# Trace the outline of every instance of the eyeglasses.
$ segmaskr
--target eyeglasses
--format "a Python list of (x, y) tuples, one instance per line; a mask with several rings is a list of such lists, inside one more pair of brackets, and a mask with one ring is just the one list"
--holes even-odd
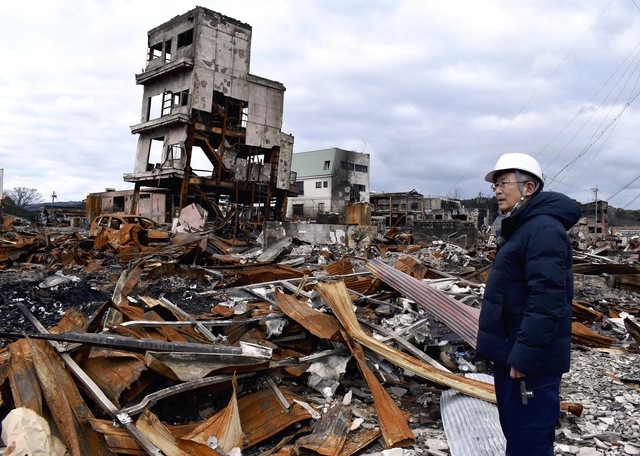
[(518, 180), (511, 181), (507, 180), (503, 180), (502, 182), (496, 183), (490, 185), (491, 190), (495, 192), (498, 188), (504, 189), (508, 184), (515, 183), (525, 183), (529, 181), (516, 181)]

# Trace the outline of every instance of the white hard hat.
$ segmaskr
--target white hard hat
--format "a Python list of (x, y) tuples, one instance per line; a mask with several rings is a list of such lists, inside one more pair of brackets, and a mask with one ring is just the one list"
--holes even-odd
[(492, 183), (494, 182), (494, 175), (500, 171), (517, 170), (523, 171), (537, 177), (540, 182), (540, 189), (544, 184), (544, 179), (541, 167), (537, 161), (532, 157), (526, 154), (518, 153), (508, 153), (501, 156), (494, 167), (494, 169), (485, 175), (485, 181)]

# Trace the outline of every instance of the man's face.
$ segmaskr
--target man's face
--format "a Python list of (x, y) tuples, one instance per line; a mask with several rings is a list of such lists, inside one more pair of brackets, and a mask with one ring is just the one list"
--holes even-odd
[[(504, 213), (511, 211), (520, 199), (522, 195), (521, 195), (515, 172), (507, 172), (494, 176), (494, 183), (497, 187), (495, 193), (498, 203), (500, 211)], [(503, 182), (509, 182), (503, 186), (497, 185)]]

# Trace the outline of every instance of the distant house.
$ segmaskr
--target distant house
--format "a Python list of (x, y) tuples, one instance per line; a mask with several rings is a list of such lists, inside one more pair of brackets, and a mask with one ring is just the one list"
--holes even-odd
[[(179, 206), (179, 196), (166, 189), (145, 188), (139, 191), (139, 199), (134, 213), (148, 217), (159, 223), (170, 223), (173, 217), (178, 216)], [(87, 196), (86, 213), (86, 218), (89, 223), (97, 216), (104, 213), (123, 214), (130, 214), (134, 196), (134, 189), (124, 190), (106, 189), (106, 192), (92, 193)]]
[(289, 198), (287, 206), (287, 218), (314, 219), (321, 213), (336, 213), (343, 217), (346, 213), (346, 207), (349, 202), (369, 202), (370, 186), (370, 155), (336, 148), (332, 148), (293, 154), (291, 170), (297, 175), (295, 183), (298, 189), (298, 196)]

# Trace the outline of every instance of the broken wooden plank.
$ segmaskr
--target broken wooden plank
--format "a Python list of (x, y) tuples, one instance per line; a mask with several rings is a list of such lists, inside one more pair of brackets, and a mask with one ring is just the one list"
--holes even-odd
[(338, 456), (350, 456), (362, 450), (379, 438), (382, 432), (378, 429), (366, 429), (355, 433), (351, 432), (348, 434), (346, 442), (344, 443)]
[(599, 334), (582, 324), (577, 322), (572, 322), (572, 343), (593, 347), (609, 348), (616, 340)]
[(640, 326), (631, 319), (627, 317), (623, 321), (626, 329), (629, 333), (632, 338), (636, 341), (636, 343), (640, 344)]
[(599, 321), (603, 319), (603, 315), (599, 312), (579, 302), (573, 301), (572, 304), (572, 313), (573, 317), (577, 318), (581, 323), (586, 324), (590, 324), (596, 321)]
[(322, 298), (327, 302), (350, 336), (362, 345), (395, 364), (433, 382), (456, 389), (466, 394), (492, 402), (496, 401), (493, 385), (438, 370), (404, 353), (387, 346), (368, 335), (362, 330), (356, 318), (348, 292), (342, 281), (327, 283), (318, 283), (315, 288)]

